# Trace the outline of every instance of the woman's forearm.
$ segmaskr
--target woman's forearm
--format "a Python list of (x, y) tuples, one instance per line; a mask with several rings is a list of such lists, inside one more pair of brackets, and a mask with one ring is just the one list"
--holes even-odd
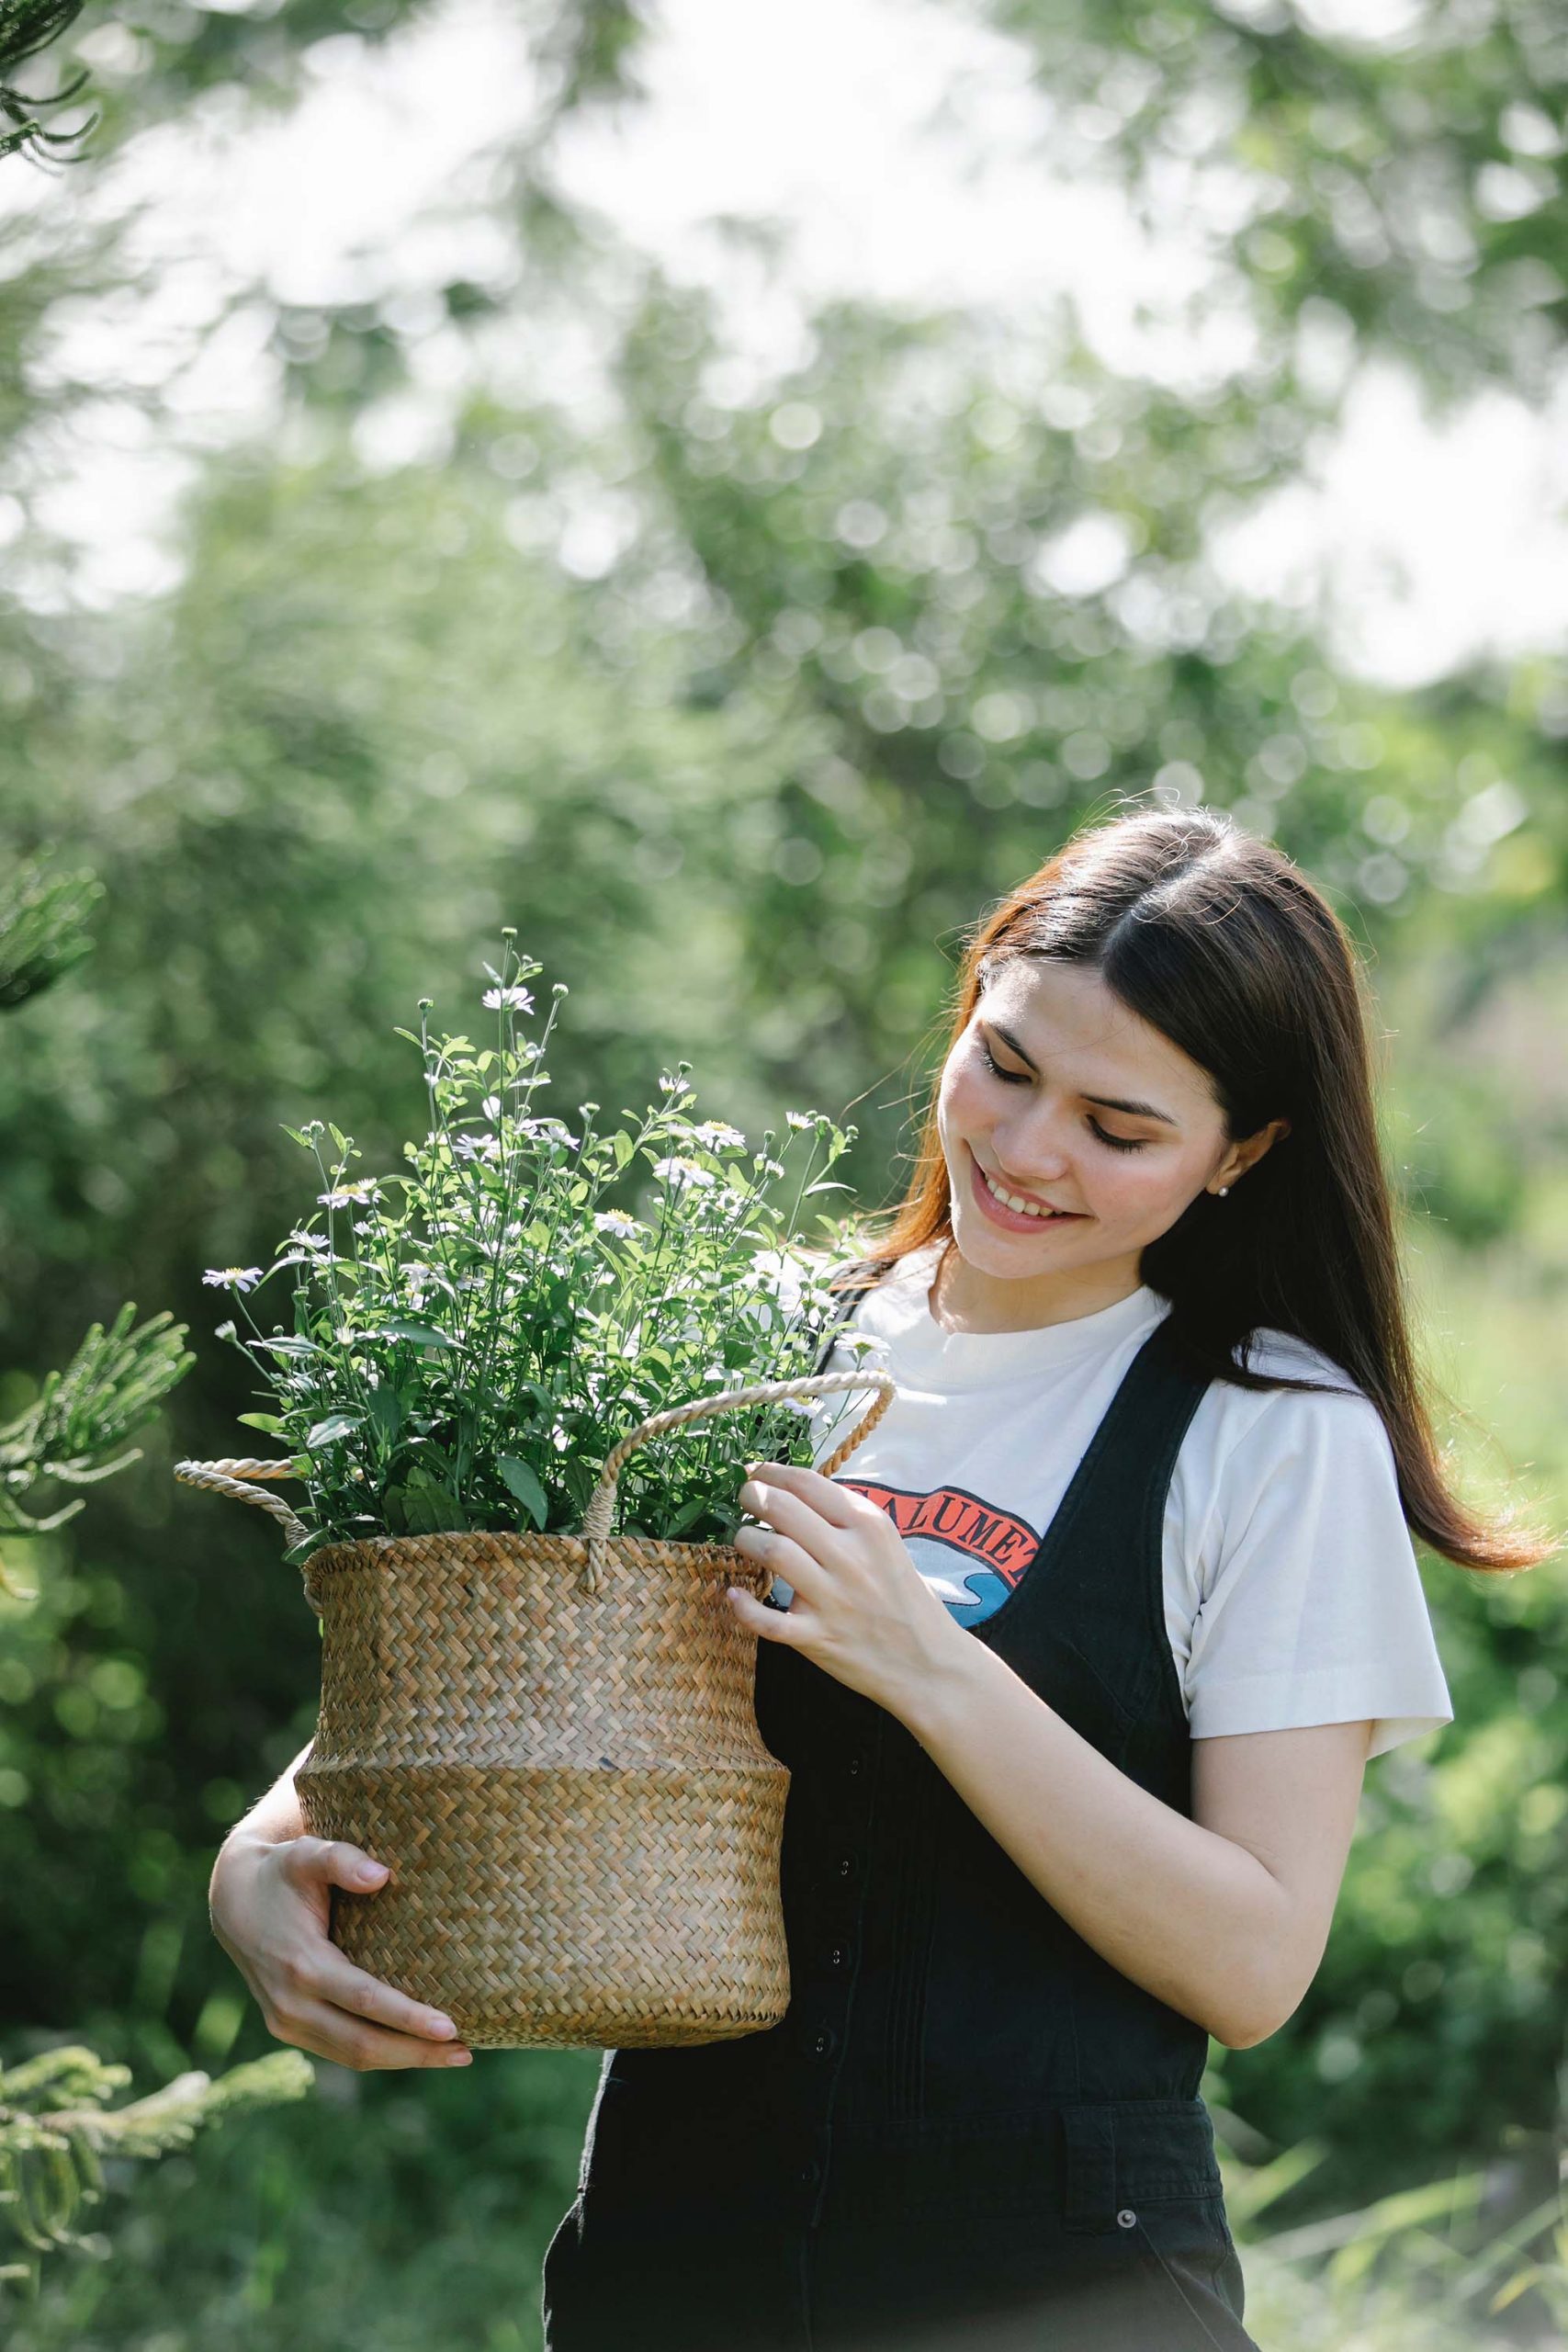
[(1250, 1851), (1180, 1814), (1137, 1785), (1077, 1733), (983, 1643), (953, 1644), (948, 1665), (897, 1712), (972, 1811), (1063, 1918), (1115, 1968), (1232, 2047), (1263, 2039), (1277, 2024), (1271, 1958), (1280, 1950), (1288, 1902), (1282, 1886)]
[(265, 1794), (231, 1829), (228, 1837), (254, 1838), (276, 1844), (303, 1834), (304, 1826), (299, 1797), (294, 1785), (294, 1775), (310, 1753), (312, 1743), (308, 1743)]

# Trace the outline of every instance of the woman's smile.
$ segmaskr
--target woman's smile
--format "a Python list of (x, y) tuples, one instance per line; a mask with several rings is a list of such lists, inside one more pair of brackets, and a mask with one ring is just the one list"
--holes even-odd
[(975, 1156), (972, 1146), (965, 1144), (971, 1165), (971, 1187), (975, 1199), (985, 1216), (1007, 1230), (1036, 1232), (1043, 1227), (1071, 1221), (1084, 1221), (1083, 1213), (1048, 1209), (1020, 1211), (1007, 1204), (1007, 1200), (998, 1196), (998, 1191), (1013, 1200), (1022, 1197), (1005, 1186), (995, 1185)]

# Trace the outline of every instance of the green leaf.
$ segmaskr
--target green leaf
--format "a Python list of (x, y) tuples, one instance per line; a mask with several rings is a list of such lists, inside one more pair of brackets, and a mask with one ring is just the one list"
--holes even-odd
[(340, 1154), (345, 1151), (347, 1145), (347, 1139), (341, 1130), (333, 1123), (328, 1121), (328, 1129), (335, 1147)]
[(634, 1155), (635, 1147), (633, 1138), (624, 1131), (617, 1131), (612, 1139), (617, 1170), (624, 1169)]
[(370, 1393), (367, 1408), (368, 1418), (374, 1426), (389, 1442), (394, 1442), (401, 1429), (405, 1417), (404, 1400), (396, 1389), (382, 1385)]
[(314, 1425), (307, 1434), (306, 1443), (309, 1448), (313, 1449), (333, 1443), (362, 1425), (364, 1415), (337, 1413), (330, 1416)]
[(305, 1337), (283, 1337), (260, 1339), (251, 1344), (270, 1349), (284, 1355), (299, 1357), (329, 1352), (317, 1343)]
[(312, 1148), (310, 1139), (297, 1131), (284, 1124), (283, 1130), (287, 1136), (303, 1148), (309, 1149)]
[(513, 1495), (531, 1516), (536, 1528), (542, 1532), (548, 1510), (547, 1498), (536, 1475), (528, 1464), (513, 1457), (499, 1456), (495, 1466)]
[(254, 1413), (236, 1416), (242, 1425), (257, 1429), (270, 1435), (280, 1436), (284, 1430), (284, 1422), (277, 1416), (263, 1413)]
[(408, 1528), (412, 1532), (462, 1532), (467, 1524), (454, 1493), (438, 1482), (426, 1478), (417, 1469), (411, 1476), (403, 1491)]
[(458, 1342), (447, 1335), (427, 1325), (405, 1317), (391, 1317), (376, 1327), (378, 1334), (411, 1341), (423, 1346), (433, 1346), (457, 1349)]

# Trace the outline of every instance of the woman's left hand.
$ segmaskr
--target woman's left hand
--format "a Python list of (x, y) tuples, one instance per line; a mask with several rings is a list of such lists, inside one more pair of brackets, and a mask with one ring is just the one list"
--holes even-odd
[(787, 1582), (795, 1595), (786, 1611), (768, 1608), (751, 1593), (728, 1587), (728, 1605), (758, 1637), (795, 1647), (837, 1679), (901, 1716), (958, 1657), (964, 1633), (923, 1577), (891, 1520), (870, 1498), (812, 1470), (771, 1462), (753, 1464), (738, 1499), (763, 1525), (740, 1527), (734, 1544)]

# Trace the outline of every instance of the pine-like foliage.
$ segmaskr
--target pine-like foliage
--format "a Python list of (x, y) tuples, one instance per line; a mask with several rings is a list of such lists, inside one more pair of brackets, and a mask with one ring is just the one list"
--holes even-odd
[[(85, 926), (90, 906), (104, 894), (104, 885), (87, 870), (51, 876), (42, 858), (20, 863), (11, 874), (0, 877), (0, 1008), (9, 1008), (41, 991), (92, 952), (94, 944)], [(10, 62), (4, 48), (7, 18), (18, 13), (9, 0), (0, 0), (0, 76)]]
[(85, 71), (49, 99), (28, 98), (12, 87), (8, 78), (15, 67), (57, 40), (78, 17), (83, 0), (0, 0), (0, 110), (17, 128), (0, 134), (0, 155), (41, 142), (51, 148), (66, 147), (96, 125), (96, 115), (74, 133), (58, 134), (43, 130), (32, 109), (53, 108), (73, 98), (87, 78)]
[(297, 2099), (312, 2088), (313, 2073), (304, 2054), (288, 2049), (236, 2067), (214, 2081), (204, 2071), (186, 2072), (161, 2089), (116, 2109), (107, 2102), (131, 2080), (129, 2067), (105, 2063), (85, 2046), (54, 2047), (0, 2074), (0, 2221), (24, 2249), (19, 2259), (0, 2260), (0, 2285), (37, 2287), (42, 2256), (67, 2247), (99, 2257), (109, 2251), (102, 2236), (78, 2229), (78, 2221), (103, 2199), (105, 2157), (153, 2159), (187, 2145), (197, 2132), (237, 2111)]
[(0, 1425), (0, 1532), (34, 1533), (54, 1529), (85, 1508), (80, 1498), (42, 1517), (28, 1517), (17, 1498), (45, 1476), (78, 1487), (109, 1476), (142, 1456), (140, 1447), (116, 1453), (128, 1430), (140, 1422), (197, 1359), (181, 1346), (188, 1326), (174, 1324), (164, 1310), (133, 1331), (134, 1302), (125, 1302), (107, 1331), (95, 1322), (67, 1368), (48, 1373), (38, 1398), (11, 1423)]
[[(0, 2286), (37, 2288), (42, 2257), (63, 2247), (101, 2256), (109, 2250), (102, 2236), (76, 2226), (105, 2192), (104, 2158), (153, 2159), (187, 2144), (197, 2131), (235, 2111), (302, 2097), (313, 2085), (313, 2073), (303, 2053), (289, 2049), (235, 2068), (215, 2081), (200, 2070), (185, 2073), (162, 2088), (116, 2109), (107, 2102), (131, 2080), (129, 2067), (105, 2062), (86, 2047), (66, 2044), (0, 2071), (0, 2220), (22, 2249), (19, 2259), (0, 2262)], [(125, 1437), (196, 1361), (181, 1345), (186, 1329), (162, 1312), (133, 1331), (134, 1304), (122, 1304), (107, 1331), (95, 1323), (66, 1370), (48, 1373), (35, 1403), (0, 1431), (0, 1531), (36, 1532), (56, 1527), (85, 1507), (80, 1498), (46, 1517), (28, 1517), (17, 1499), (40, 1477), (82, 1487), (110, 1476), (141, 1457), (138, 1447), (120, 1452)], [(40, 992), (90, 951), (83, 918), (103, 886), (83, 872), (49, 880), (37, 863), (21, 869), (0, 896), (0, 1010), (14, 1009)], [(17, 53), (4, 44), (20, 11), (0, 0), (0, 73)]]
[[(109, 1476), (141, 1457), (140, 1447), (119, 1451), (127, 1435), (197, 1360), (182, 1345), (187, 1329), (162, 1312), (133, 1331), (134, 1302), (122, 1304), (107, 1331), (95, 1322), (64, 1371), (50, 1371), (35, 1401), (16, 1420), (0, 1426), (0, 1532), (37, 1533), (55, 1529), (85, 1507), (79, 1498), (46, 1516), (29, 1516), (20, 1500), (43, 1477), (78, 1487)], [(84, 918), (104, 887), (86, 871), (49, 876), (39, 859), (24, 865), (0, 891), (0, 1011), (15, 1009), (44, 990), (92, 950)], [(0, 1561), (0, 1589), (16, 1593)], [(0, 0), (0, 31), (5, 26), (6, 0)]]

